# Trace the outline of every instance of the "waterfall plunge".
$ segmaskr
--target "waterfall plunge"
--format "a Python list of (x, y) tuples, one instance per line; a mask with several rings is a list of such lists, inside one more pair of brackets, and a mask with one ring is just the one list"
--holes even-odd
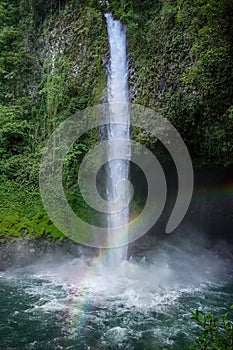
[[(128, 87), (128, 69), (126, 49), (126, 36), (125, 27), (118, 21), (113, 19), (112, 14), (105, 14), (106, 19), (110, 52), (110, 62), (108, 72), (108, 90), (109, 116), (107, 131), (107, 138), (109, 141), (116, 139), (130, 140), (130, 117), (128, 107), (129, 98)], [(128, 223), (129, 210), (127, 205), (128, 195), (128, 189), (127, 184), (129, 169), (129, 161), (125, 159), (130, 157), (130, 147), (124, 143), (117, 145), (119, 152), (119, 146), (122, 155), (122, 159), (116, 159), (108, 162), (107, 171), (106, 192), (110, 210), (111, 212), (111, 203), (119, 199), (117, 191), (120, 185), (125, 181), (125, 190), (121, 192), (121, 197), (122, 210), (116, 213), (109, 214), (107, 220), (107, 225), (109, 229), (108, 240), (110, 246), (116, 246), (120, 245), (120, 239), (114, 238), (111, 235), (110, 229), (113, 227), (119, 227)], [(127, 258), (127, 246), (110, 249), (108, 256), (109, 264), (113, 266), (118, 266), (121, 262)], [(108, 151), (108, 159), (115, 158), (116, 146), (110, 144)], [(122, 120), (122, 124), (116, 123), (119, 119)], [(124, 235), (128, 233), (124, 228)]]

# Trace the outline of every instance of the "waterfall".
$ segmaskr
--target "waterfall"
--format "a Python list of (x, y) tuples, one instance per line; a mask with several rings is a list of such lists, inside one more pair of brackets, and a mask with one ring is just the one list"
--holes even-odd
[[(126, 30), (119, 20), (114, 20), (111, 14), (105, 14), (106, 19), (110, 52), (110, 61), (108, 69), (108, 92), (109, 114), (109, 119), (107, 129), (107, 139), (111, 141), (115, 139), (130, 139), (130, 117), (128, 107), (129, 98), (128, 87), (128, 66), (126, 50)], [(127, 183), (129, 170), (129, 161), (124, 159), (130, 156), (130, 147), (124, 143), (116, 145), (110, 145), (108, 151), (108, 159), (114, 158), (116, 151), (115, 147), (120, 148), (122, 159), (109, 160), (107, 168), (106, 194), (111, 212), (111, 202), (116, 201), (120, 197), (122, 210), (116, 213), (108, 214), (107, 225), (109, 229), (108, 240), (110, 245), (120, 246), (120, 241), (112, 237), (110, 230), (113, 227), (119, 227), (128, 223), (129, 211), (127, 203), (128, 195)], [(121, 262), (127, 258), (127, 246), (115, 248), (110, 249), (108, 256), (109, 262), (112, 265), (118, 266)], [(126, 185), (123, 191), (119, 195), (119, 184)], [(116, 121), (119, 121), (119, 114), (123, 124), (116, 124)]]

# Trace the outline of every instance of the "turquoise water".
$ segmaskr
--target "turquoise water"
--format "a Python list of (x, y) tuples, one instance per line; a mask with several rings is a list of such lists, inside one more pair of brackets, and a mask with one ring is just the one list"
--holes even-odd
[(87, 349), (91, 350), (104, 349), (133, 349), (137, 350), (162, 349), (180, 349), (182, 344), (192, 343), (197, 328), (190, 318), (190, 311), (199, 308), (205, 311), (213, 311), (217, 313), (223, 313), (228, 309), (232, 301), (233, 284), (230, 254), (220, 254), (215, 250), (211, 251), (197, 245), (192, 245), (191, 249), (166, 245), (160, 252), (155, 253), (155, 257), (149, 263), (145, 260), (125, 262), (113, 271), (104, 266), (100, 259), (91, 260), (86, 257), (68, 259), (61, 256), (50, 256), (28, 267), (11, 269), (1, 273), (0, 282), (0, 349)]

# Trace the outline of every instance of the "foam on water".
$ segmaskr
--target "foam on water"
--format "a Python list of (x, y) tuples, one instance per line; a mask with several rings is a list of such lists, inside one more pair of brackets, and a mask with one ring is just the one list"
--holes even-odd
[(62, 325), (63, 339), (69, 339), (73, 344), (70, 349), (82, 348), (99, 349), (111, 347), (130, 349), (136, 349), (133, 344), (139, 344), (140, 348), (150, 349), (160, 345), (173, 347), (180, 335), (188, 340), (193, 327), (190, 320), (190, 311), (200, 307), (206, 311), (225, 312), (230, 304), (232, 289), (232, 284), (229, 255), (226, 259), (226, 250), (224, 246), (224, 258), (216, 249), (210, 250), (205, 248), (202, 242), (194, 242), (189, 246), (188, 239), (179, 245), (166, 242), (162, 243), (152, 261), (148, 262), (144, 259), (137, 261), (133, 259), (123, 262), (115, 269), (106, 266), (97, 258), (92, 259), (85, 257), (70, 259), (53, 256), (50, 261), (42, 261), (26, 268), (6, 271), (1, 278), (1, 288), (4, 288), (4, 284), (15, 288), (18, 297), (24, 295), (27, 302), (24, 310), (17, 306), (9, 317), (16, 320), (22, 317), (22, 311), (32, 320), (39, 320), (46, 313), (46, 318), (58, 314)]

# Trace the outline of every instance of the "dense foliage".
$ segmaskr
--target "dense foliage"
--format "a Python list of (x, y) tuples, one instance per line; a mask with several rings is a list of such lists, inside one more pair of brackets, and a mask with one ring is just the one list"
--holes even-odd
[(231, 350), (233, 347), (233, 326), (232, 322), (229, 317), (229, 312), (218, 316), (198, 310), (194, 311), (196, 312), (192, 312), (192, 317), (195, 322), (199, 328), (199, 334), (196, 339), (195, 344), (190, 347), (190, 350)]
[[(28, 218), (28, 213), (22, 207), (14, 206), (16, 196), (9, 189), (9, 182), (13, 181), (15, 186), (27, 186), (30, 191), (36, 193), (36, 199), (31, 200), (29, 217), (34, 218), (40, 210), (45, 215), (38, 194), (38, 172), (41, 150), (49, 135), (60, 122), (79, 110), (98, 103), (105, 97), (106, 78), (104, 68), (108, 55), (107, 37), (104, 13), (110, 11), (127, 25), (127, 30), (130, 76), (129, 82), (132, 101), (148, 107), (155, 108), (168, 117), (179, 131), (186, 142), (193, 157), (204, 163), (212, 163), (227, 166), (233, 164), (233, 107), (232, 103), (233, 49), (233, 0), (114, 0), (110, 1), (100, 0), (0, 0), (0, 159), (2, 186), (1, 191), (8, 200), (2, 209), (7, 210), (9, 216), (18, 215), (23, 220)], [(70, 162), (64, 170), (64, 177), (67, 184), (67, 191), (75, 189), (77, 176), (73, 170), (78, 167), (83, 155), (98, 135), (94, 131), (74, 145), (69, 155)], [(13, 225), (4, 221), (4, 213), (0, 222), (1, 232), (6, 232)], [(17, 232), (33, 231), (30, 227)], [(24, 200), (17, 197), (18, 204)], [(70, 166), (73, 161), (74, 167)]]

